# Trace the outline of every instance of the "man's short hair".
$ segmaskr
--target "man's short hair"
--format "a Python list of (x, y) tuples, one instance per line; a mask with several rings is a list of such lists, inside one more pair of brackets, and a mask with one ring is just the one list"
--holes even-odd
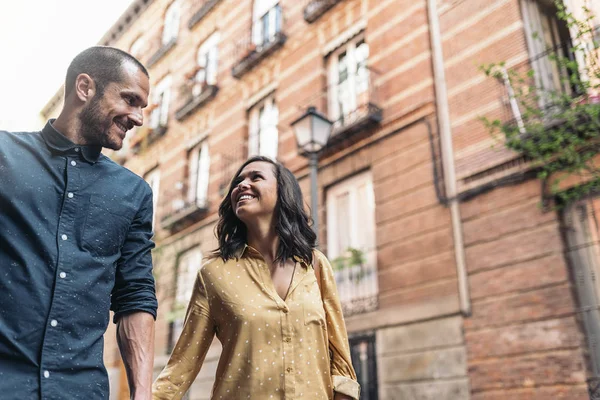
[(136, 65), (145, 75), (149, 77), (148, 72), (141, 62), (128, 53), (117, 48), (105, 46), (93, 46), (79, 53), (72, 61), (68, 68), (65, 83), (65, 98), (73, 90), (77, 76), (83, 73), (88, 74), (94, 81), (96, 85), (98, 95), (102, 95), (106, 86), (112, 82), (121, 82), (123, 78), (123, 65), (130, 62)]

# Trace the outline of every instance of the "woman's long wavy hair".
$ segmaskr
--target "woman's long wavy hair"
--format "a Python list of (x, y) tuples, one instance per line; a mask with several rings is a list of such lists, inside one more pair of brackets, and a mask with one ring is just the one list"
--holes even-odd
[(219, 248), (214, 251), (214, 255), (221, 258), (225, 261), (234, 257), (237, 253), (247, 242), (247, 230), (245, 224), (236, 216), (230, 200), (231, 194), (235, 186), (234, 182), (244, 168), (249, 164), (255, 162), (264, 162), (272, 164), (277, 183), (277, 200), (274, 212), (276, 221), (275, 230), (280, 239), (275, 262), (283, 262), (294, 256), (299, 257), (309, 263), (312, 259), (312, 252), (316, 245), (316, 235), (311, 228), (309, 218), (304, 209), (302, 192), (298, 182), (289, 169), (267, 157), (259, 156), (254, 156), (245, 161), (235, 174), (230, 183), (228, 193), (222, 201), (219, 208), (219, 220), (215, 230), (215, 234), (219, 242)]

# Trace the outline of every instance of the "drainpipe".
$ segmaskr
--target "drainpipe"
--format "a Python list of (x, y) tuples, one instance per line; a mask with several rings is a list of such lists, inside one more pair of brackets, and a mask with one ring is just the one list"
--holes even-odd
[(440, 134), (442, 162), (444, 170), (446, 193), (450, 210), (454, 244), (454, 249), (457, 272), (460, 309), (463, 315), (467, 316), (471, 315), (471, 303), (468, 284), (468, 277), (466, 268), (464, 243), (457, 191), (456, 178), (449, 110), (442, 44), (437, 6), (437, 0), (427, 0), (434, 79), (436, 99), (437, 116)]

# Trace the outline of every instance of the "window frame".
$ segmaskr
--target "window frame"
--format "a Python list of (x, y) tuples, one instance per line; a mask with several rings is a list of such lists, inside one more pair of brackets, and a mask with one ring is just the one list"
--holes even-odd
[(152, 190), (153, 213), (152, 218), (152, 229), (154, 230), (158, 206), (160, 185), (160, 180), (161, 176), (159, 167), (158, 166), (148, 171), (144, 175), (144, 179), (148, 184)]
[(276, 35), (281, 32), (282, 26), (282, 15), (280, 3), (280, 0), (255, 0), (253, 5), (252, 28), (252, 43), (259, 47), (263, 46), (273, 41)]
[(152, 94), (152, 103), (157, 106), (151, 111), (149, 125), (152, 129), (156, 129), (160, 127), (166, 127), (169, 119), (169, 106), (171, 95), (171, 87), (172, 79), (170, 75), (165, 77), (156, 85)]
[[(359, 33), (350, 40), (329, 54), (327, 60), (328, 88), (328, 115), (329, 119), (335, 122), (342, 121), (362, 106), (359, 100), (360, 96), (366, 93), (367, 97), (371, 89), (370, 76), (368, 68), (368, 61), (370, 54), (370, 48), (368, 42), (366, 41), (364, 33)], [(340, 79), (340, 57), (346, 53), (346, 70), (348, 86), (348, 93), (345, 97), (340, 95), (340, 87), (342, 83)], [(356, 56), (360, 54), (359, 49), (362, 44), (367, 48), (366, 56), (362, 61)], [(343, 111), (344, 105), (338, 101), (340, 97), (349, 103), (346, 104), (348, 112)], [(365, 74), (361, 79), (361, 74)]]
[[(375, 217), (376, 209), (372, 175), (371, 170), (366, 170), (338, 182), (327, 189), (325, 202), (327, 214), (327, 256), (335, 265), (335, 260), (346, 255), (345, 251), (351, 248), (360, 250), (365, 260), (364, 264), (359, 267), (355, 266), (334, 271), (341, 303), (343, 308), (347, 313), (354, 314), (374, 310), (378, 304), (379, 289), (377, 260), (376, 223)], [(348, 206), (345, 210), (340, 207), (337, 200), (348, 193)], [(347, 248), (342, 248), (340, 230), (348, 234), (348, 244)], [(364, 188), (366, 192), (366, 197), (360, 195), (359, 191)], [(348, 226), (339, 227), (340, 220)]]
[(188, 188), (187, 199), (189, 204), (195, 204), (200, 208), (206, 207), (208, 203), (208, 190), (210, 179), (210, 153), (207, 139), (203, 141), (190, 149), (188, 156), (189, 169), (188, 174)]
[(219, 54), (218, 47), (220, 39), (220, 32), (214, 32), (202, 43), (198, 49), (196, 57), (196, 64), (198, 68), (198, 71), (195, 76), (196, 81), (202, 84), (211, 85), (217, 85), (218, 63)]
[[(377, 357), (376, 334), (368, 334), (366, 335), (351, 336), (349, 339), (349, 343), (352, 362), (357, 375), (357, 379), (361, 387), (361, 399), (366, 400), (378, 400), (378, 380)], [(366, 386), (363, 377), (363, 370), (358, 363), (363, 360), (356, 360), (361, 358), (359, 353), (360, 351), (357, 347), (364, 343), (367, 348), (366, 353), (367, 363), (367, 377), (370, 378)]]
[(256, 155), (262, 155), (276, 160), (279, 148), (279, 132), (278, 128), (279, 116), (279, 112), (276, 100), (274, 95), (270, 95), (265, 98), (254, 105), (249, 111), (248, 148), (248, 157)]
[(163, 29), (161, 37), (161, 42), (163, 46), (166, 45), (172, 41), (177, 39), (179, 32), (181, 16), (181, 7), (179, 1), (175, 0), (169, 6), (166, 10), (164, 17), (163, 24)]

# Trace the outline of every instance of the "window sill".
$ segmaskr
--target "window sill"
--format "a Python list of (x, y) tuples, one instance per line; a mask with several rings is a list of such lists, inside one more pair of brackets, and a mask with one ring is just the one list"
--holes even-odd
[(232, 68), (232, 76), (239, 80), (243, 75), (251, 70), (259, 64), (264, 59), (283, 46), (287, 39), (286, 35), (282, 32), (278, 32), (271, 41), (260, 46), (255, 49), (250, 49)]
[(149, 60), (147, 64), (147, 67), (151, 67), (154, 65), (168, 53), (175, 46), (177, 42), (177, 38), (173, 38), (168, 42), (160, 47), (153, 55)]
[(221, 0), (209, 0), (204, 2), (204, 3), (192, 16), (188, 22), (188, 27), (190, 30), (208, 14)]
[(219, 89), (217, 85), (208, 85), (203, 88), (201, 93), (196, 96), (190, 96), (183, 106), (176, 111), (175, 116), (176, 120), (180, 121), (185, 119), (192, 115), (196, 110), (209, 101), (215, 97)]
[(208, 204), (199, 204), (195, 201), (186, 203), (183, 207), (169, 215), (165, 216), (161, 221), (161, 228), (172, 231), (177, 231), (182, 229), (183, 227), (188, 226), (192, 223), (198, 221), (208, 210)]
[(313, 0), (306, 6), (303, 12), (304, 20), (308, 23), (312, 23), (319, 19), (319, 18), (338, 3), (342, 0)]

